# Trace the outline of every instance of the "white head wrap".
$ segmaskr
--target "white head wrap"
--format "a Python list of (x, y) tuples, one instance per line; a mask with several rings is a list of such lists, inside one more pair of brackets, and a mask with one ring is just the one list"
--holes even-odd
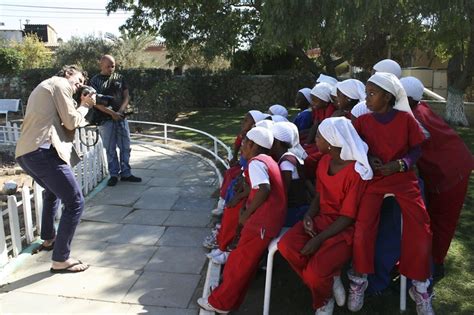
[(266, 119), (265, 119), (256, 123), (255, 126), (262, 127), (266, 128), (267, 129), (271, 130), (274, 124), (274, 121)]
[(279, 115), (272, 115), (271, 117), (272, 121), (277, 122), (288, 122), (288, 119), (286, 117)]
[(368, 161), (367, 153), (368, 151), (368, 146), (360, 137), (353, 126), (350, 120), (343, 117), (332, 117), (324, 120), (319, 125), (318, 129), (322, 137), (333, 146), (341, 148), (340, 158), (343, 160), (356, 160), (355, 169), (360, 175), (363, 180), (370, 180), (373, 176), (373, 172)]
[(400, 65), (395, 61), (391, 59), (385, 59), (380, 61), (373, 66), (373, 69), (377, 72), (386, 72), (394, 74), (397, 78), (401, 78), (402, 72)]
[(261, 112), (257, 110), (250, 110), (248, 113), (251, 115), (255, 123), (256, 123), (264, 119), (265, 119), (265, 115)]
[(341, 82), (338, 82), (337, 87), (340, 91), (340, 92), (351, 99), (355, 100), (359, 100), (359, 102), (364, 101), (366, 97), (365, 89), (365, 85), (360, 81), (356, 79), (348, 79)]
[(312, 101), (311, 100), (311, 89), (309, 88), (304, 88), (297, 91), (299, 92), (304, 95), (304, 96), (309, 103), (310, 105)]
[(404, 77), (400, 79), (400, 81), (406, 92), (407, 96), (412, 98), (412, 99), (416, 101), (420, 101), (422, 99), (424, 88), (423, 83), (418, 79), (414, 77), (410, 76), (406, 77)]
[(357, 118), (363, 115), (373, 112), (368, 109), (365, 101), (362, 101), (354, 106), (351, 111), (351, 114), (355, 117)]
[(274, 140), (272, 132), (268, 129), (263, 127), (255, 127), (248, 131), (246, 135), (247, 138), (255, 143), (260, 146), (267, 149), (271, 149)]
[(336, 97), (337, 97), (337, 86), (339, 83), (338, 81), (338, 84), (334, 85), (331, 90), (331, 96)]
[(371, 82), (388, 92), (395, 96), (395, 103), (394, 108), (400, 111), (404, 111), (409, 113), (413, 115), (413, 114), (409, 105), (407, 96), (405, 91), (400, 81), (396, 76), (391, 73), (383, 72), (377, 72), (369, 78), (368, 82)]
[(286, 108), (284, 106), (277, 104), (273, 104), (275, 105), (270, 106), (269, 110), (272, 115), (279, 115), (285, 117), (289, 116), (288, 115), (288, 112)]
[(323, 82), (315, 85), (311, 91), (311, 94), (326, 102), (330, 102), (331, 100), (330, 96), (332, 87), (333, 86), (327, 83)]
[(338, 82), (338, 80), (332, 77), (321, 73), (316, 81), (316, 83), (327, 83), (333, 86), (334, 84), (335, 86)]
[(299, 142), (299, 134), (296, 125), (290, 122), (278, 122), (273, 125), (272, 131), (274, 138), (278, 140), (287, 143), (292, 147), (288, 151), (294, 154), (299, 160), (300, 164), (304, 164), (303, 160), (307, 157), (307, 154)]

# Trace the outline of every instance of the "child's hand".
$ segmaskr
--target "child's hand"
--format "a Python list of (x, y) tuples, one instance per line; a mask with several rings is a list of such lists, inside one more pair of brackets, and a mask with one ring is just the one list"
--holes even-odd
[(309, 215), (305, 215), (303, 219), (303, 223), (305, 232), (310, 236), (312, 237), (316, 236), (316, 232), (314, 230), (313, 221), (312, 219)]
[(310, 240), (305, 245), (300, 252), (303, 255), (311, 255), (321, 247), (322, 241), (317, 235)]
[(377, 157), (373, 156), (369, 156), (369, 160), (370, 166), (371, 166), (373, 170), (379, 170), (383, 165), (383, 163), (381, 159)]
[(381, 166), (378, 170), (383, 176), (387, 176), (391, 175), (400, 171), (400, 164), (396, 161), (391, 161)]

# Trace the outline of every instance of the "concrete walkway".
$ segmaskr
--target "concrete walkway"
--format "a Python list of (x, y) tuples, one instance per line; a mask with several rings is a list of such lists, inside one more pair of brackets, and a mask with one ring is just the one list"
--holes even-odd
[(7, 278), (7, 284), (0, 286), (0, 314), (18, 313), (89, 314), (138, 314), (183, 315), (198, 314), (199, 309), (195, 300), (201, 296), (207, 261), (201, 244), (205, 236), (209, 234), (210, 211), (215, 205), (217, 199), (210, 196), (218, 186), (217, 175), (212, 167), (193, 155), (161, 149), (134, 145), (132, 152), (132, 166), (134, 175), (144, 178), (140, 184), (119, 182), (117, 186), (105, 188), (87, 201), (84, 214), (72, 244), (72, 256), (90, 264), (90, 269), (82, 273), (54, 275), (49, 272), (51, 253), (43, 252), (28, 257), (21, 267)]

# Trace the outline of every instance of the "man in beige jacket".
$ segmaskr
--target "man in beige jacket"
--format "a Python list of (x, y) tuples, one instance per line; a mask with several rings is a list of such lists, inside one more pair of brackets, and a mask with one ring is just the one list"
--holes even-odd
[[(70, 257), (71, 242), (84, 207), (84, 200), (80, 187), (75, 178), (71, 167), (78, 163), (80, 159), (73, 145), (75, 129), (84, 123), (84, 117), (90, 107), (95, 104), (95, 95), (81, 95), (81, 101), (79, 107), (72, 97), (85, 81), (84, 73), (76, 66), (65, 66), (58, 74), (40, 83), (32, 92), (28, 100), (24, 121), (21, 128), (21, 134), (16, 147), (16, 157), (19, 164), (35, 181), (45, 189), (44, 196), (41, 227), (41, 237), (44, 241), (37, 251), (44, 250), (53, 250), (51, 273), (63, 273), (80, 272), (87, 269), (88, 265)], [(57, 231), (55, 231), (54, 220), (61, 199), (65, 207)]]

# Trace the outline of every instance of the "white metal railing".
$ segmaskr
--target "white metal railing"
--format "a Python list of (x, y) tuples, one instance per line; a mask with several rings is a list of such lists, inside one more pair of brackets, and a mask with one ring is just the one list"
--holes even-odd
[[(187, 144), (200, 149), (212, 155), (216, 161), (219, 161), (226, 169), (229, 168), (228, 160), (232, 159), (232, 153), (230, 147), (228, 146), (216, 137), (204, 131), (184, 126), (172, 124), (151, 122), (128, 120), (129, 123), (134, 124), (141, 124), (151, 126), (159, 126), (163, 128), (163, 135), (155, 135), (140, 133), (131, 133), (132, 136), (137, 137), (142, 137), (150, 139), (156, 139), (163, 140), (166, 145), (168, 145), (168, 142), (183, 143)], [(211, 148), (205, 146), (197, 143), (170, 137), (170, 132), (171, 134), (177, 130), (188, 130), (204, 136), (208, 138), (211, 143)], [(225, 157), (220, 157), (220, 150), (224, 151), (226, 155)]]
[(0, 126), (0, 144), (15, 144), (17, 141), (19, 137), (20, 131), (20, 127), (15, 123), (11, 124), (13, 123), (7, 121), (5, 125), (6, 126)]
[[(0, 209), (0, 266), (4, 265), (9, 261), (10, 256), (15, 257), (19, 255), (23, 248), (23, 240), (25, 240), (27, 245), (31, 244), (35, 239), (35, 235), (40, 235), (41, 227), (41, 215), (43, 200), (42, 193), (43, 189), (35, 183), (32, 191), (27, 185), (23, 186), (21, 199), (17, 201), (17, 197), (13, 195), (8, 197), (6, 209)], [(82, 133), (81, 137), (86, 144), (92, 144), (94, 136), (91, 131), (86, 132), (84, 129), (76, 130), (74, 145), (77, 151), (83, 160), (73, 168), (76, 178), (85, 196), (107, 175), (107, 167), (106, 158), (101, 138), (94, 146), (87, 146), (79, 141), (79, 134)], [(61, 216), (61, 206), (58, 207), (57, 219)], [(8, 225), (4, 220), (4, 216), (8, 217)], [(24, 220), (19, 220), (21, 216)]]

